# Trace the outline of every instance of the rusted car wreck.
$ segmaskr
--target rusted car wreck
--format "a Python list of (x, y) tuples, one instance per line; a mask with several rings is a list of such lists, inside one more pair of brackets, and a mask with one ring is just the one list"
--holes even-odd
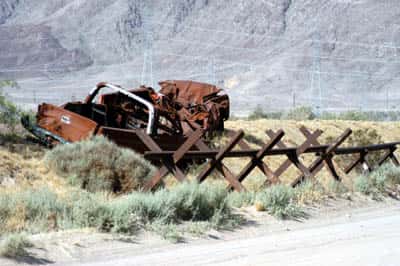
[(184, 81), (173, 80), (159, 82), (161, 89), (157, 93), (153, 88), (142, 86), (137, 89), (126, 90), (120, 86), (102, 82), (92, 89), (84, 101), (70, 102), (60, 106), (44, 103), (39, 106), (35, 121), (30, 121), (28, 117), (22, 118), (22, 124), (44, 144), (51, 146), (57, 143), (68, 143), (82, 140), (94, 135), (103, 135), (120, 145), (131, 148), (138, 152), (142, 153), (147, 149), (137, 135), (144, 134), (151, 135), (162, 149), (173, 149), (183, 143), (189, 133), (199, 128), (205, 131), (222, 131), (224, 127), (224, 121), (229, 118), (229, 99), (223, 90), (213, 85), (191, 81)]
[[(94, 135), (104, 135), (119, 145), (130, 148), (140, 153), (158, 169), (143, 188), (150, 191), (163, 182), (163, 178), (170, 174), (181, 182), (187, 179), (187, 170), (192, 163), (202, 163), (197, 179), (201, 183), (217, 171), (228, 184), (228, 188), (241, 191), (246, 190), (242, 183), (256, 167), (265, 178), (260, 187), (282, 182), (281, 177), (292, 164), (301, 173), (289, 182), (291, 186), (296, 186), (308, 179), (316, 179), (319, 172), (325, 168), (335, 181), (342, 181), (340, 174), (347, 174), (361, 166), (366, 171), (371, 171), (390, 160), (397, 167), (400, 163), (395, 154), (400, 142), (391, 142), (364, 146), (348, 147), (340, 147), (352, 133), (350, 127), (331, 142), (323, 145), (318, 139), (324, 131), (318, 129), (313, 131), (303, 126), (299, 129), (305, 140), (300, 146), (288, 147), (283, 140), (285, 133), (282, 129), (276, 131), (266, 129), (266, 142), (260, 141), (258, 147), (250, 146), (245, 139), (243, 130), (227, 131), (227, 142), (216, 148), (203, 137), (208, 132), (223, 131), (225, 122), (229, 116), (229, 99), (223, 90), (209, 84), (187, 81), (164, 81), (159, 83), (161, 88), (158, 93), (152, 88), (142, 86), (138, 89), (126, 90), (119, 86), (101, 82), (92, 90), (83, 102), (70, 102), (59, 107), (49, 104), (40, 104), (35, 122), (26, 117), (22, 119), (22, 124), (45, 144), (51, 146), (58, 143), (68, 143), (82, 140)], [(338, 167), (332, 158), (355, 153), (356, 159), (348, 164), (341, 172), (335, 171)], [(242, 167), (240, 171), (234, 171), (223, 161), (227, 158), (250, 158), (245, 166), (235, 165), (235, 168)], [(287, 157), (275, 171), (264, 158), (269, 156), (282, 156)], [(382, 151), (381, 159), (373, 165), (369, 162), (367, 154)], [(303, 154), (315, 154), (312, 164), (303, 160)]]

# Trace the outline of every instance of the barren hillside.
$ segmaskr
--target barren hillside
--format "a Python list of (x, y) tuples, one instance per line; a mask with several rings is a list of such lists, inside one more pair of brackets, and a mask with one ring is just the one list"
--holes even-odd
[(397, 108), (400, 100), (399, 86), (400, 4), (395, 0), (323, 0), (220, 1), (212, 0), (151, 1), (125, 0), (110, 1), (54, 0), (33, 1), (23, 0), (2, 0), (0, 4), (0, 77), (17, 80), (22, 89), (18, 91), (11, 88), (5, 89), (15, 100), (26, 105), (43, 101), (61, 102), (74, 96), (81, 97), (98, 81), (107, 80), (131, 87), (144, 82), (148, 84), (163, 79), (192, 79), (214, 82), (228, 89), (232, 99), (234, 113), (243, 114), (260, 104), (266, 109), (280, 109), (298, 105), (311, 105), (325, 109), (346, 109), (351, 108), (378, 109)]

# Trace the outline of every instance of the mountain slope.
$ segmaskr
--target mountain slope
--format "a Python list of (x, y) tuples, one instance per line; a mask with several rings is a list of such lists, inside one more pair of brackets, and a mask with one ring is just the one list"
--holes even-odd
[[(322, 105), (323, 109), (364, 108), (380, 109), (396, 107), (400, 101), (399, 83), (400, 25), (400, 4), (395, 0), (376, 1), (372, 0), (298, 0), (244, 1), (190, 0), (148, 1), (144, 4), (137, 0), (97, 1), (67, 0), (43, 0), (40, 5), (29, 0), (3, 0), (0, 4), (0, 33), (1, 37), (0, 62), (0, 76), (19, 80), (23, 88), (47, 92), (58, 86), (62, 90), (69, 88), (68, 92), (59, 92), (62, 101), (73, 95), (80, 97), (86, 94), (85, 90), (101, 80), (108, 80), (128, 86), (137, 86), (142, 80), (151, 85), (151, 75), (142, 76), (142, 70), (153, 69), (153, 81), (165, 79), (193, 79), (213, 82), (227, 88), (232, 97), (234, 113), (242, 113), (251, 110), (259, 103), (266, 109), (279, 109), (299, 105)], [(18, 100), (22, 93), (10, 92)], [(143, 68), (144, 51), (147, 51), (146, 64)]]

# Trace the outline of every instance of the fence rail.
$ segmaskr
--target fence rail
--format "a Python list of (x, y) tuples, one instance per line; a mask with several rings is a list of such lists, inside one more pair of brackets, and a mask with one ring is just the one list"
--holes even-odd
[[(313, 132), (302, 126), (300, 130), (305, 138), (305, 142), (296, 147), (288, 147), (281, 141), (285, 134), (283, 130), (274, 131), (270, 130), (265, 131), (269, 138), (259, 149), (253, 149), (243, 140), (244, 134), (242, 130), (228, 132), (230, 139), (224, 147), (218, 149), (209, 147), (204, 140), (204, 131), (200, 129), (195, 130), (176, 150), (162, 150), (158, 144), (149, 136), (144, 134), (138, 134), (139, 139), (149, 149), (144, 153), (144, 157), (160, 167), (157, 172), (146, 186), (145, 190), (150, 190), (156, 187), (168, 174), (172, 174), (178, 181), (182, 182), (187, 178), (184, 170), (185, 162), (200, 160), (205, 162), (196, 178), (200, 183), (207, 179), (212, 173), (217, 172), (229, 183), (229, 188), (242, 192), (245, 188), (242, 183), (254, 169), (258, 168), (265, 177), (264, 185), (281, 183), (281, 178), (288, 168), (293, 165), (299, 170), (300, 174), (290, 182), (290, 186), (296, 186), (308, 179), (314, 179), (319, 172), (325, 167), (333, 178), (338, 181), (342, 180), (337, 171), (338, 167), (332, 159), (337, 156), (357, 154), (357, 159), (351, 163), (344, 169), (344, 173), (349, 174), (358, 165), (363, 165), (367, 171), (373, 171), (373, 168), (366, 158), (369, 152), (386, 151), (377, 164), (381, 165), (390, 159), (395, 166), (400, 166), (399, 161), (394, 154), (400, 142), (395, 142), (353, 147), (340, 147), (352, 133), (352, 129), (347, 129), (331, 143), (323, 145), (317, 139), (323, 132), (318, 129)], [(244, 157), (251, 159), (236, 175), (224, 162), (225, 158), (242, 158)], [(285, 156), (288, 158), (273, 171), (263, 159), (269, 156)], [(301, 159), (301, 154), (312, 154), (316, 156), (313, 162), (308, 165)]]

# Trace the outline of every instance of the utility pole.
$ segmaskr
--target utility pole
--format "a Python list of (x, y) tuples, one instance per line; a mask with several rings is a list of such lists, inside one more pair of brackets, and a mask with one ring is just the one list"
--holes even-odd
[(392, 32), (391, 36), (391, 40), (390, 44), (392, 47), (390, 48), (394, 49), (394, 57), (398, 58), (397, 57), (398, 55), (397, 51), (400, 47), (397, 46), (396, 39), (396, 34), (400, 34), (400, 25), (398, 24), (396, 24)]
[(154, 87), (153, 78), (153, 40), (152, 23), (150, 9), (147, 3), (144, 0), (142, 8), (143, 18), (142, 23), (143, 45), (143, 62), (141, 80), (142, 85)]
[(37, 91), (33, 90), (33, 98), (34, 104), (37, 104), (36, 92)]
[(386, 89), (386, 111), (389, 111), (389, 90), (387, 86)]
[(296, 107), (296, 92), (295, 88), (293, 88), (292, 93), (292, 108), (295, 109)]
[(312, 64), (311, 87), (311, 93), (318, 95), (318, 99), (313, 99), (317, 115), (321, 114), (322, 106), (322, 99), (321, 76), (321, 36), (319, 27), (321, 26), (320, 19), (320, 13), (317, 13), (313, 20), (311, 22), (310, 29), (314, 29), (312, 36), (313, 41), (312, 42), (312, 51), (313, 57)]
[(312, 93), (316, 92), (318, 96), (318, 100), (315, 100), (314, 106), (315, 104), (317, 114), (321, 114), (322, 110), (322, 97), (321, 76), (321, 62), (320, 58), (321, 42), (321, 38), (320, 33), (316, 31), (313, 35), (313, 45), (312, 43), (313, 51), (313, 71), (311, 77), (311, 91)]
[(207, 68), (208, 78), (208, 82), (211, 84), (216, 84), (216, 79), (215, 58), (213, 57), (212, 56), (209, 60)]

